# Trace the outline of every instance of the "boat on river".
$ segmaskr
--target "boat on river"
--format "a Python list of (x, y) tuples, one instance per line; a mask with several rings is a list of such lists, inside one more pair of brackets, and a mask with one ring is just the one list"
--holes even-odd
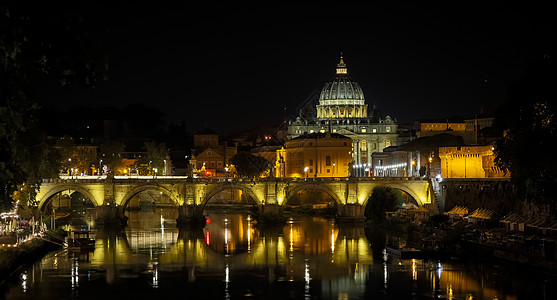
[(95, 249), (95, 240), (90, 238), (90, 230), (85, 230), (77, 231), (69, 230), (67, 240), (67, 247), (69, 251), (91, 251)]
[(401, 259), (414, 258), (420, 258), (422, 255), (422, 251), (419, 249), (414, 248), (410, 247), (401, 247), (387, 244), (388, 245), (385, 245), (386, 252)]

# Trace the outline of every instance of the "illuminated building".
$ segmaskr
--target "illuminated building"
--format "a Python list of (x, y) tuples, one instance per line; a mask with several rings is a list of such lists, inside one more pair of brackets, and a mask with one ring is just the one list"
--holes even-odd
[(285, 147), (277, 151), (277, 156), (276, 177), (345, 177), (349, 176), (349, 164), (352, 159), (351, 153), (352, 149), (352, 140), (348, 137), (335, 133), (325, 132), (327, 133), (314, 133), (301, 135), (285, 142)]
[(462, 119), (453, 119), (420, 120), (416, 122), (416, 128), (418, 128), (417, 137), (426, 137), (436, 135), (442, 133), (449, 133), (456, 136), (461, 136), (465, 144), (481, 144), (485, 145), (490, 143), (501, 137), (501, 135), (494, 132), (493, 127), (494, 117), (474, 117), (476, 118)]
[(351, 150), (354, 164), (358, 165), (371, 163), (371, 152), (382, 152), (385, 147), (396, 146), (398, 124), (389, 116), (382, 118), (375, 106), (369, 111), (365, 100), (363, 91), (359, 84), (348, 76), (348, 68), (341, 57), (336, 69), (336, 74), (330, 81), (325, 84), (320, 93), (315, 116), (307, 119), (299, 117), (294, 121), (290, 121), (288, 125), (288, 136), (291, 140), (304, 134), (319, 133), (324, 133), (329, 130), (333, 133), (337, 133), (350, 138), (353, 146)]
[(194, 141), (195, 155), (192, 156), (190, 163), (193, 166), (194, 174), (201, 172), (204, 174), (198, 174), (204, 176), (225, 176), (228, 164), (229, 164), (229, 159), (237, 153), (237, 146), (228, 146), (227, 143), (219, 143), (219, 135), (215, 132), (208, 128), (205, 128), (194, 133)]
[(490, 145), (485, 146), (473, 146), (451, 147), (439, 147), (439, 156), (441, 160), (441, 176), (444, 178), (510, 178), (510, 172), (505, 173), (500, 169), (495, 166), (494, 160), (495, 156), (494, 152), (494, 146)]

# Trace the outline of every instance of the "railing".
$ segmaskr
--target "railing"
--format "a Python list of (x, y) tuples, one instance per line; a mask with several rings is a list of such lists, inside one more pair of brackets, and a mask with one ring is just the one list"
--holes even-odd
[[(144, 182), (157, 181), (187, 181), (199, 183), (222, 183), (226, 182), (235, 183), (252, 183), (273, 181), (286, 182), (320, 182), (324, 183), (353, 181), (364, 182), (371, 182), (378, 181), (382, 182), (423, 181), (427, 181), (427, 178), (417, 177), (298, 177), (294, 178), (280, 177), (272, 177), (252, 179), (233, 177), (218, 177), (196, 178), (185, 176), (114, 176), (113, 179), (117, 181), (130, 181), (135, 182), (140, 181)], [(58, 178), (48, 179), (43, 179), (43, 183), (102, 183), (107, 179), (107, 175), (99, 176), (73, 176), (63, 175)]]

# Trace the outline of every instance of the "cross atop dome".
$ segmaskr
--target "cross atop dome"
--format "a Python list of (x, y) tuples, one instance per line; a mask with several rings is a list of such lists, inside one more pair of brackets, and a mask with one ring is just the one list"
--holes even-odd
[(343, 60), (343, 55), (341, 51), (340, 61), (337, 65), (336, 74), (347, 74), (347, 69), (346, 65)]

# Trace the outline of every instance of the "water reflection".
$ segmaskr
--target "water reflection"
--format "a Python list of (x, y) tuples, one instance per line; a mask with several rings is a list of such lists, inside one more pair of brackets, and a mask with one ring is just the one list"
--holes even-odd
[(387, 236), (377, 231), (366, 231), (361, 227), (340, 226), (332, 220), (313, 217), (292, 217), (284, 227), (271, 229), (261, 228), (248, 213), (209, 212), (208, 224), (203, 228), (176, 228), (174, 222), (178, 213), (171, 209), (156, 209), (149, 211), (128, 212), (128, 226), (123, 230), (98, 230), (95, 235), (96, 243), (94, 252), (80, 253), (61, 251), (48, 255), (38, 263), (22, 271), (16, 279), (7, 283), (1, 292), (6, 299), (49, 299), (55, 294), (60, 298), (87, 299), (118, 296), (139, 298), (177, 297), (187, 292), (188, 297), (209, 299), (258, 298), (307, 299), (354, 299), (375, 298), (408, 299), (469, 299), (492, 299), (496, 296), (500, 299), (553, 299), (555, 295), (555, 278), (546, 274), (531, 272), (522, 280), (523, 270), (507, 267), (463, 261), (447, 261), (412, 259), (399, 259), (388, 254), (384, 247)]

